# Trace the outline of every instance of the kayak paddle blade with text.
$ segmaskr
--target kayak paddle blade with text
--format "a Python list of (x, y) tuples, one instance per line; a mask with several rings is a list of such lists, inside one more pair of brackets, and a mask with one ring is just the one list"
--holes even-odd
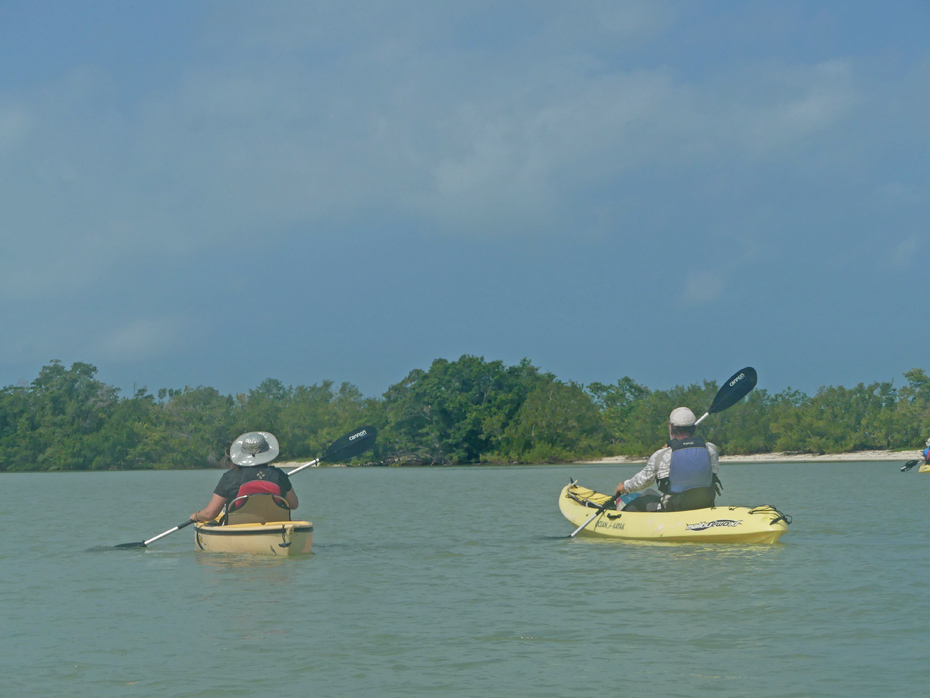
[(378, 432), (374, 426), (368, 425), (356, 429), (342, 437), (328, 447), (319, 460), (331, 462), (348, 460), (373, 447)]
[(711, 414), (715, 414), (723, 411), (734, 405), (751, 392), (757, 383), (757, 371), (751, 367), (746, 367), (737, 372), (727, 380), (717, 393), (709, 410), (695, 423), (698, 424)]

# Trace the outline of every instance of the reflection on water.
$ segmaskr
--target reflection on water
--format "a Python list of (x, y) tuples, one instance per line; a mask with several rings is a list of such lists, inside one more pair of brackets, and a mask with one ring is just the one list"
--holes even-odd
[(292, 565), (309, 564), (314, 554), (306, 554), (293, 556), (251, 555), (242, 555), (223, 553), (212, 553), (192, 552), (193, 558), (199, 566), (211, 567), (221, 571), (238, 570), (263, 570), (272, 569), (286, 565)]

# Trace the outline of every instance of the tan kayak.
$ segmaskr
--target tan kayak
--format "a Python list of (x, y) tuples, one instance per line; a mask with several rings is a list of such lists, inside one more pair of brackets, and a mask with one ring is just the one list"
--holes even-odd
[(270, 494), (251, 494), (234, 499), (215, 520), (195, 524), (195, 541), (198, 550), (209, 552), (287, 556), (310, 553), (312, 548), (313, 526), (311, 522), (290, 520), (290, 511), (283, 497)]
[(212, 552), (285, 556), (311, 553), (314, 526), (309, 521), (285, 521), (277, 522), (224, 525), (210, 525), (214, 522), (195, 524), (195, 540), (198, 551)]

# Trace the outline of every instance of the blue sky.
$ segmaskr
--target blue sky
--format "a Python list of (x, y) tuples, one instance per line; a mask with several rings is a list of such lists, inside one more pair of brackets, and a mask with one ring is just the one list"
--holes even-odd
[(930, 6), (925, 2), (544, 2), (236, 2), (50, 2), (0, 4), (0, 230), (6, 259), (0, 289), (6, 331), (0, 335), (0, 386), (29, 383), (50, 360), (93, 363), (101, 380), (124, 390), (210, 385), (225, 393), (246, 392), (268, 377), (293, 385), (348, 381), (373, 397), (432, 360), (471, 354), (513, 365), (523, 358), (567, 381), (611, 383), (625, 375), (655, 389), (725, 377), (746, 364), (758, 368), (761, 386), (772, 391), (895, 380), (912, 367), (930, 369), (930, 126)]

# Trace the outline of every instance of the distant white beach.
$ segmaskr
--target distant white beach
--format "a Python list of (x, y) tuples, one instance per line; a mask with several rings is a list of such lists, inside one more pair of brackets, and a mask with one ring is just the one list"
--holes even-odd
[[(871, 450), (837, 454), (785, 453), (778, 452), (761, 454), (721, 456), (720, 463), (784, 462), (834, 462), (905, 461), (923, 458), (920, 450), (909, 451)], [(645, 463), (645, 458), (621, 456), (616, 456), (588, 461), (578, 461), (579, 463), (604, 464)]]

